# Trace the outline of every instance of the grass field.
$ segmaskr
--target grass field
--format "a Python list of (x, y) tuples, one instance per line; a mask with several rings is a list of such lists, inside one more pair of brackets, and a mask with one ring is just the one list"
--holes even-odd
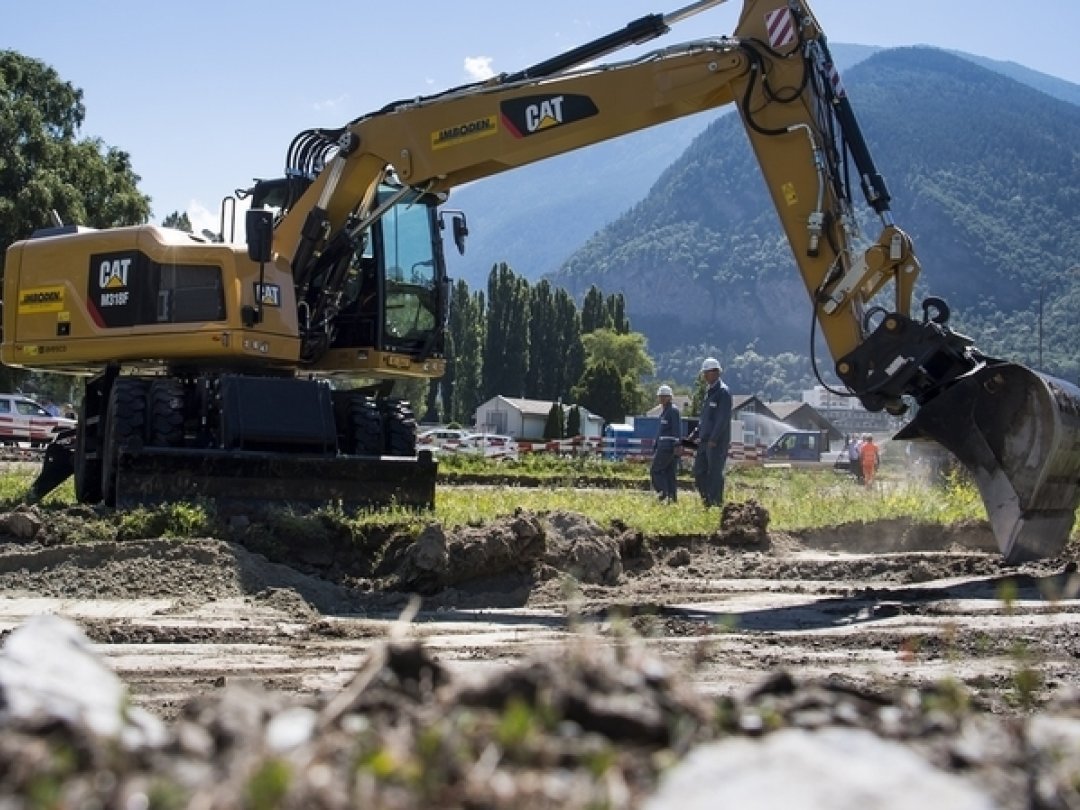
[[(357, 528), (367, 526), (421, 527), (434, 519), (447, 527), (480, 524), (524, 509), (538, 513), (568, 510), (586, 515), (606, 527), (617, 523), (650, 535), (699, 535), (716, 531), (720, 513), (703, 508), (687, 472), (680, 477), (681, 495), (678, 504), (660, 504), (648, 490), (645, 465), (533, 456), (514, 462), (497, 462), (474, 457), (452, 458), (440, 462), (440, 478), (434, 512), (416, 512), (394, 507), (345, 515), (331, 504), (315, 514)], [(790, 530), (903, 517), (917, 522), (946, 524), (986, 517), (975, 488), (958, 475), (936, 485), (905, 474), (901, 468), (886, 468), (870, 490), (828, 468), (817, 470), (736, 467), (728, 471), (726, 497), (728, 501), (756, 500), (770, 512), (770, 529)], [(123, 535), (131, 536), (153, 531), (179, 535), (212, 533), (216, 519), (212, 503), (184, 503), (112, 515), (111, 524), (128, 527)], [(36, 472), (26, 467), (0, 475), (0, 508), (10, 510), (19, 505)], [(57, 511), (75, 505), (73, 484), (70, 480), (42, 501), (42, 510)]]

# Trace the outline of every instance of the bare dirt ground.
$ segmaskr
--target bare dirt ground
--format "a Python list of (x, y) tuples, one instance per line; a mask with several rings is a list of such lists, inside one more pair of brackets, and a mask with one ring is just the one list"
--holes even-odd
[[(42, 514), (0, 517), (0, 629), (5, 635), (35, 614), (52, 613), (73, 619), (93, 644), (93, 650), (130, 690), (132, 703), (173, 725), (176, 740), (189, 725), (218, 726), (234, 689), (259, 689), (264, 720), (286, 704), (314, 706), (339, 735), (350, 712), (389, 717), (392, 728), (432, 728), (434, 706), (459, 723), (461, 706), (502, 711), (487, 746), (480, 745), (439, 785), (409, 782), (401, 795), (386, 791), (397, 783), (372, 765), (372, 781), (335, 801), (316, 798), (316, 777), (288, 782), (295, 803), (265, 806), (348, 806), (363, 799), (373, 806), (639, 806), (655, 789), (663, 766), (658, 750), (677, 759), (696, 743), (728, 734), (758, 735), (774, 727), (847, 726), (921, 745), (938, 767), (967, 774), (1002, 807), (1080, 807), (1076, 772), (1037, 771), (1013, 732), (985, 731), (981, 755), (957, 755), (956, 741), (970, 737), (974, 716), (1009, 724), (1047, 711), (1075, 716), (1080, 683), (1080, 584), (1073, 547), (1068, 557), (1015, 567), (1003, 566), (987, 526), (926, 527), (901, 521), (846, 525), (792, 535), (770, 532), (765, 512), (753, 502), (726, 506), (722, 530), (708, 537), (644, 537), (626, 529), (605, 531), (578, 514), (520, 515), (493, 525), (448, 532), (433, 524), (418, 538), (269, 538), (241, 523), (228, 539), (55, 542), (49, 523), (80, 517)], [(493, 776), (515, 760), (503, 726), (517, 696), (532, 708), (532, 720), (558, 738), (565, 723), (537, 721), (540, 703), (604, 739), (615, 766), (597, 771), (585, 737), (530, 742), (522, 760), (581, 774), (589, 788), (569, 798), (548, 780), (523, 781), (521, 763), (510, 786)], [(216, 792), (206, 788), (202, 807), (232, 807), (218, 772)], [(479, 783), (470, 780), (493, 744), (503, 755)], [(143, 759), (124, 766), (144, 775), (164, 766)], [(0, 788), (23, 789), (0, 763)], [(403, 747), (421, 760), (423, 734)], [(904, 722), (884, 729), (886, 706)], [(205, 758), (233, 764), (219, 749)], [(184, 782), (189, 797), (200, 789)]]

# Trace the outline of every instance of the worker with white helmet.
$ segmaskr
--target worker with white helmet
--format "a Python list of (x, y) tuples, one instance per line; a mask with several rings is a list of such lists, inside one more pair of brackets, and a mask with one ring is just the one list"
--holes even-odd
[(707, 384), (698, 426), (694, 436), (698, 441), (698, 448), (695, 456), (694, 469), (695, 483), (705, 507), (722, 506), (724, 491), (724, 473), (731, 437), (732, 397), (728, 388), (721, 380), (722, 368), (717, 359), (709, 357), (703, 361), (700, 372)]
[(682, 424), (680, 412), (672, 401), (673, 391), (667, 384), (659, 386), (657, 393), (661, 408), (650, 474), (652, 489), (659, 494), (660, 501), (673, 503), (677, 501), (677, 481), (678, 461), (676, 453), (679, 442), (682, 436)]

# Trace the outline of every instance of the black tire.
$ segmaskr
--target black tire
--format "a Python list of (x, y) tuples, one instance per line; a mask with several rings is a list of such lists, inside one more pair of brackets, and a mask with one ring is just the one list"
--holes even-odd
[(115, 507), (117, 499), (117, 469), (119, 452), (122, 447), (141, 445), (145, 439), (147, 412), (147, 380), (125, 377), (116, 380), (110, 393), (104, 431), (102, 469), (102, 492), (104, 504)]
[(382, 455), (384, 451), (384, 437), (383, 420), (375, 400), (371, 397), (353, 393), (349, 398), (346, 414), (346, 423), (344, 432), (346, 452), (355, 455)]
[(399, 400), (384, 400), (381, 404), (384, 416), (386, 435), (386, 451), (389, 456), (415, 456), (417, 451), (417, 426), (415, 416), (408, 402)]
[(164, 379), (151, 382), (147, 399), (148, 425), (147, 442), (150, 447), (182, 447), (184, 443), (184, 423), (185, 419), (184, 404), (185, 394), (183, 384), (177, 380)]

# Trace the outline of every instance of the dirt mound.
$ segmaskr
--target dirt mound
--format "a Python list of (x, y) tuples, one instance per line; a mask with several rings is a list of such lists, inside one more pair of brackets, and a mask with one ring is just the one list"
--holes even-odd
[(723, 545), (765, 550), (771, 546), (768, 530), (769, 518), (768, 511), (753, 498), (743, 502), (728, 502), (723, 505), (722, 510), (720, 528), (717, 539)]
[(300, 572), (284, 564), (275, 563), (236, 544), (213, 539), (161, 539), (89, 542), (74, 545), (46, 546), (35, 544), (0, 544), (0, 590), (5, 594), (78, 599), (170, 599), (182, 604), (197, 604), (234, 597), (253, 596), (274, 600), (282, 606), (289, 601), (297, 612), (305, 609), (280, 593), (285, 591), (299, 595), (306, 604), (323, 613), (345, 612), (356, 601), (349, 589)]
[[(34, 507), (0, 515), (0, 532), (17, 539), (0, 546), (0, 587), (6, 592), (77, 598), (172, 598), (188, 604), (240, 596), (260, 597), (300, 615), (306, 607), (327, 614), (402, 608), (404, 595), (416, 593), (445, 606), (522, 605), (535, 598), (557, 598), (562, 578), (583, 587), (626, 588), (627, 579), (644, 582), (657, 577), (657, 564), (709, 577), (741, 576), (784, 577), (796, 566), (803, 574), (816, 563), (794, 556), (803, 549), (873, 554), (930, 551), (996, 551), (992, 535), (987, 525), (927, 526), (904, 520), (854, 522), (789, 534), (769, 532), (769, 512), (754, 500), (724, 504), (718, 530), (708, 537), (649, 538), (618, 524), (607, 530), (583, 515), (567, 512), (538, 515), (523, 511), (480, 527), (445, 528), (433, 523), (418, 533), (355, 535), (330, 526), (284, 524), (279, 528), (251, 523), (229, 533), (233, 540), (167, 538), (116, 540), (101, 517), (83, 506), (60, 512), (43, 512)], [(886, 556), (828, 564), (822, 577), (922, 580), (996, 570), (993, 559), (979, 555), (969, 558), (953, 556), (936, 561), (932, 557), (895, 563)]]

